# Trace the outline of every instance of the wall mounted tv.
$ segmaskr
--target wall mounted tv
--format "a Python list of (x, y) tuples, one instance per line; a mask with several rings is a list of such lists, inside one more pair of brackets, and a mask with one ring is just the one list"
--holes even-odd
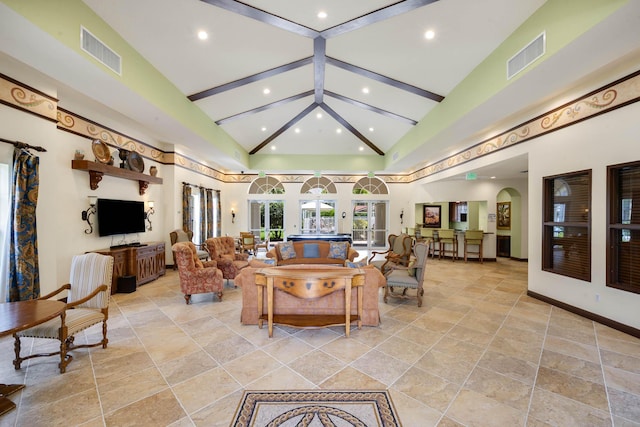
[(133, 201), (106, 199), (97, 199), (97, 212), (98, 232), (100, 236), (106, 236), (118, 234), (124, 234), (141, 232), (145, 232), (145, 219), (144, 202), (140, 201)]

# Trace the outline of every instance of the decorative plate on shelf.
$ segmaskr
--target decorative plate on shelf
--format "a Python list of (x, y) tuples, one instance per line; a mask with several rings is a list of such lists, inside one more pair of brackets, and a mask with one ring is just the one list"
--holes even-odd
[(144, 171), (144, 162), (142, 157), (138, 153), (134, 151), (130, 151), (126, 161), (127, 161), (127, 166), (130, 170), (141, 173)]
[(95, 156), (96, 160), (102, 163), (108, 163), (110, 159), (111, 155), (109, 148), (106, 143), (97, 139), (92, 142), (92, 150)]

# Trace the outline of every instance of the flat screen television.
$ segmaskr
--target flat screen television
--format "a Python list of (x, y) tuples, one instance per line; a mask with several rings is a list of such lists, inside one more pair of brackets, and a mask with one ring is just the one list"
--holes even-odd
[(98, 232), (100, 236), (104, 236), (142, 232), (146, 230), (145, 223), (144, 201), (132, 201), (108, 199), (97, 199), (97, 214)]

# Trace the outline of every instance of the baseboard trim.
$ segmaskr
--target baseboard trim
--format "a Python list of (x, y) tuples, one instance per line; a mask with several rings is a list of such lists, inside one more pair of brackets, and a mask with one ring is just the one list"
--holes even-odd
[(531, 297), (586, 318), (617, 330), (633, 336), (640, 339), (640, 330), (630, 326), (588, 311), (565, 303), (529, 290), (528, 289), (527, 295)]

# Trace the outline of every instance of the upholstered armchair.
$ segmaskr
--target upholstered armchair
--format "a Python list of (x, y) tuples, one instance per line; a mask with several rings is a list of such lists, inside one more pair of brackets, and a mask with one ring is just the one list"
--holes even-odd
[(256, 240), (254, 235), (250, 232), (242, 232), (240, 233), (241, 245), (241, 250), (244, 252), (249, 253), (253, 253), (255, 252), (255, 248)]
[[(413, 236), (402, 233), (399, 235), (390, 234), (388, 238), (389, 248), (383, 252), (372, 251), (368, 263), (377, 266), (383, 274), (384, 274), (387, 269), (395, 265), (407, 266), (412, 252), (413, 240)], [(378, 255), (384, 255), (384, 260), (374, 261), (372, 260)]]
[[(172, 247), (175, 243), (182, 242), (192, 242), (193, 236), (193, 231), (189, 230), (185, 231), (181, 229), (177, 229), (170, 232), (170, 240)], [(207, 250), (206, 245), (202, 244), (203, 245), (196, 245), (196, 251), (197, 255), (200, 260), (205, 261), (209, 259), (210, 255)], [(178, 269), (177, 268), (175, 256), (173, 260), (174, 270)]]
[[(424, 294), (423, 284), (426, 271), (426, 263), (429, 252), (429, 246), (425, 243), (421, 242), (416, 244), (413, 250), (415, 258), (406, 266), (395, 264), (390, 266), (385, 272), (386, 284), (383, 301), (387, 303), (389, 297), (409, 299), (407, 298), (416, 298), (418, 307), (422, 307), (422, 298)], [(415, 295), (412, 294), (415, 289)], [(410, 295), (409, 290), (412, 290)]]
[[(74, 358), (67, 352), (79, 348), (94, 347), (100, 345), (107, 349), (107, 321), (113, 270), (113, 257), (94, 253), (73, 256), (69, 282), (51, 293), (38, 299), (50, 299), (67, 289), (67, 304), (63, 318), (57, 317), (37, 326), (14, 334), (15, 344), (15, 356), (14, 365), (15, 369), (20, 369), (22, 362), (30, 358), (60, 355), (60, 361), (59, 365), (60, 373), (65, 373), (67, 364)], [(35, 354), (24, 357), (20, 357), (21, 347), (20, 339), (29, 337), (60, 340), (60, 350), (56, 352)], [(76, 334), (91, 326), (102, 323), (102, 338), (99, 342), (79, 345), (74, 344), (74, 338)]]
[(236, 252), (235, 239), (229, 236), (223, 236), (221, 237), (210, 238), (205, 241), (208, 251), (211, 255), (211, 259), (217, 262), (218, 269), (222, 270), (223, 277), (228, 280), (230, 279), (234, 279), (240, 270), (248, 266), (248, 262), (249, 254)]
[(197, 255), (195, 245), (190, 242), (178, 242), (171, 247), (177, 262), (181, 290), (184, 294), (186, 304), (190, 304), (191, 300), (191, 295), (195, 294), (215, 292), (220, 300), (222, 299), (224, 285), (222, 271), (218, 269), (216, 261), (208, 261), (202, 262)]

